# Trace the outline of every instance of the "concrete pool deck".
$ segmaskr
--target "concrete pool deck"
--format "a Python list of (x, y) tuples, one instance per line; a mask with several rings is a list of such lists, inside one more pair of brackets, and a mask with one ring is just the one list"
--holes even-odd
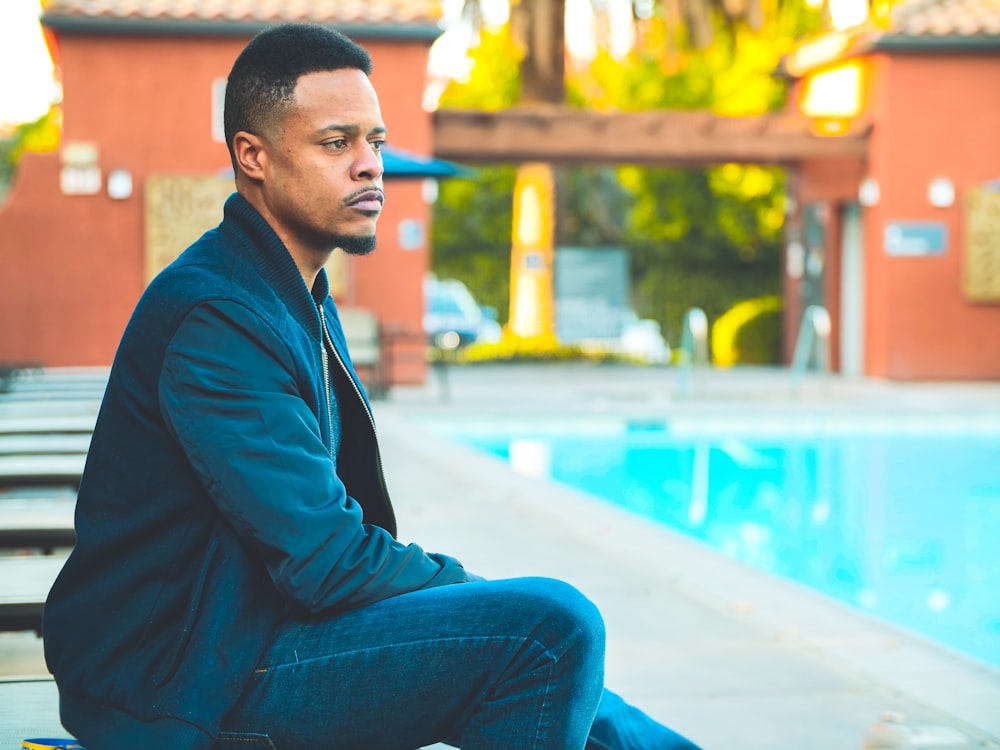
[[(922, 429), (975, 429), (1000, 436), (1000, 383), (904, 384), (809, 377), (794, 388), (787, 371), (701, 372), (686, 385), (672, 368), (562, 365), (452, 367), (446, 390), (434, 373), (424, 386), (398, 388), (374, 405), (387, 480), (395, 502), (402, 539), (461, 558), (469, 568), (488, 577), (547, 575), (568, 580), (593, 599), (604, 613), (608, 632), (607, 686), (709, 750), (849, 750), (862, 747), (863, 732), (887, 710), (904, 716), (907, 724), (959, 730), (969, 738), (968, 747), (1000, 748), (1000, 672), (867, 616), (795, 584), (753, 570), (667, 528), (554, 482), (517, 475), (503, 462), (433, 434), (419, 424), (429, 420), (513, 419), (539, 416), (683, 421), (736, 420), (752, 425), (762, 414), (815, 425), (862, 418), (876, 429), (881, 419), (902, 419)], [(41, 674), (40, 644), (29, 634), (0, 634), (0, 676)]]

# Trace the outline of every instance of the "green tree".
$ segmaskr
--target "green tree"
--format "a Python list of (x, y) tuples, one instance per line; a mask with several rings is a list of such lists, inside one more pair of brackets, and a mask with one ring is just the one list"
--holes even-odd
[(621, 183), (614, 168), (604, 167), (566, 167), (556, 170), (556, 213), (555, 246), (597, 247), (622, 245), (625, 228), (633, 198)]
[[(604, 47), (593, 62), (570, 70), (567, 75), (568, 100), (580, 106), (626, 110), (669, 109), (703, 109), (730, 116), (757, 114), (775, 110), (783, 104), (786, 92), (785, 82), (773, 75), (781, 57), (789, 52), (801, 37), (818, 31), (822, 24), (822, 13), (808, 6), (804, 0), (764, 0), (759, 13), (727, 15), (724, 7), (740, 2), (733, 0), (712, 9), (709, 15), (712, 28), (707, 44), (694, 44), (687, 26), (663, 8), (669, 3), (660, 3), (659, 12), (637, 22), (637, 42), (625, 58), (616, 58)], [(750, 24), (749, 17), (759, 18)]]
[[(671, 343), (678, 343), (684, 310), (701, 306), (712, 321), (739, 300), (780, 292), (780, 264), (785, 180), (779, 169), (733, 164), (704, 169), (642, 168), (562, 168), (557, 179), (558, 202), (557, 244), (581, 246), (619, 244), (630, 250), (634, 305), (641, 316), (657, 319)], [(786, 95), (785, 83), (773, 75), (781, 56), (789, 51), (798, 37), (821, 28), (821, 14), (800, 0), (656, 2), (635, 3), (637, 40), (629, 55), (616, 59), (605, 46), (589, 64), (565, 70), (565, 101), (571, 106), (613, 110), (700, 109), (727, 116), (760, 114), (780, 108)], [(513, 168), (502, 182), (486, 170), (469, 184), (445, 186), (435, 210), (434, 269), (464, 279), (476, 295), (504, 311), (509, 280), (507, 268), (510, 228)], [(482, 31), (480, 48), (471, 51), (475, 63), (469, 84), (452, 84), (442, 98), (441, 107), (497, 109), (517, 102), (519, 64), (524, 60), (523, 40), (533, 37), (522, 29), (515, 33)], [(550, 0), (522, 0), (514, 5), (537, 5), (528, 19), (543, 17)], [(498, 214), (473, 216), (467, 213), (487, 206)], [(469, 232), (466, 242), (454, 232)]]
[(630, 249), (633, 284), (633, 301), (639, 314), (658, 320), (668, 339), (676, 344), (680, 337), (680, 326), (686, 309), (700, 306), (712, 321), (739, 299), (780, 292), (780, 266), (784, 195), (782, 174), (777, 169), (748, 165), (727, 165), (710, 169), (645, 169), (622, 167), (618, 176), (634, 197), (625, 233), (625, 246)]
[(15, 136), (11, 135), (10, 137), (0, 138), (0, 201), (4, 197), (13, 179), (15, 166), (15, 152), (17, 144)]
[(434, 206), (431, 268), (440, 278), (457, 278), (467, 285), (479, 303), (497, 308), (502, 323), (508, 307), (510, 283), (510, 257), (513, 216), (513, 193), (516, 170), (515, 166), (495, 166), (481, 168), (475, 175), (467, 178), (451, 178), (441, 183), (438, 199)]
[(24, 151), (49, 152), (58, 147), (60, 136), (61, 111), (54, 106), (44, 115), (32, 122), (23, 124), (17, 127), (10, 136), (0, 139), (0, 201), (5, 196), (15, 177), (17, 166)]
[[(772, 192), (752, 199), (737, 193), (719, 193), (712, 190), (714, 170), (645, 169), (625, 168), (619, 171), (623, 181), (633, 192), (635, 204), (625, 231), (625, 246), (630, 248), (634, 306), (641, 315), (659, 320), (668, 340), (679, 343), (681, 322), (687, 309), (700, 306), (712, 321), (739, 299), (780, 291), (780, 214), (775, 222)], [(745, 169), (732, 165), (727, 171)]]
[(493, 111), (513, 106), (520, 100), (521, 86), (519, 72), (520, 52), (512, 39), (509, 25), (494, 29), (484, 29), (479, 32), (479, 43), (468, 52), (473, 64), (468, 80), (461, 82), (452, 81), (441, 98), (440, 107), (461, 108)]

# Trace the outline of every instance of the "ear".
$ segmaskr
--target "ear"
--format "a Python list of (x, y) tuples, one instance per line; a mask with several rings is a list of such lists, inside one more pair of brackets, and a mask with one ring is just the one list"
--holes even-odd
[(268, 157), (266, 143), (263, 138), (245, 131), (238, 131), (233, 138), (233, 151), (237, 165), (242, 172), (249, 178), (256, 181), (263, 179), (266, 162)]

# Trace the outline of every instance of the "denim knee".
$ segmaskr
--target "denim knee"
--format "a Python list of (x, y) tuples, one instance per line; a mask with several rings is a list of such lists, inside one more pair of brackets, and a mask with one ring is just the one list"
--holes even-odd
[(606, 635), (603, 619), (597, 607), (575, 587), (562, 581), (545, 578), (522, 579), (525, 584), (519, 594), (519, 604), (530, 608), (535, 612), (537, 624), (533, 636), (551, 652), (557, 659), (566, 653), (582, 663), (592, 665), (603, 671)]

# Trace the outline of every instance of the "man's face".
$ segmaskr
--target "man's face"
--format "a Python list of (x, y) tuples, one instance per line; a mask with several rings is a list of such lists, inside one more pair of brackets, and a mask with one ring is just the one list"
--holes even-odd
[(263, 185), (263, 196), (272, 226), (293, 254), (324, 255), (337, 246), (350, 253), (361, 254), (374, 250), (376, 222), (382, 207), (382, 161), (379, 150), (386, 134), (376, 93), (367, 76), (358, 69), (343, 69), (306, 74), (298, 80), (295, 92), (296, 103), (284, 121), (268, 139), (269, 153)]

